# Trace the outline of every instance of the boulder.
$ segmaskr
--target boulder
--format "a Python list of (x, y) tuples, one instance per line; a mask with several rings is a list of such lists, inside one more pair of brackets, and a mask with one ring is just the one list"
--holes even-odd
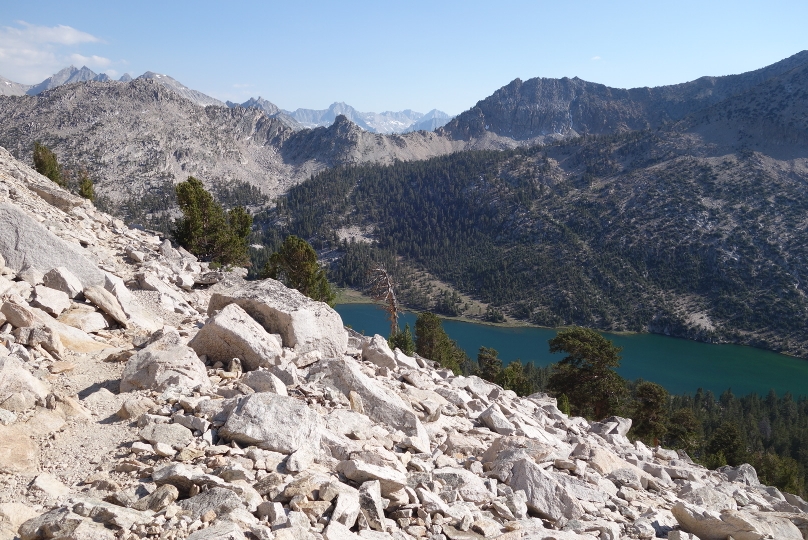
[(758, 540), (764, 538), (771, 538), (779, 540), (802, 540), (803, 537), (796, 525), (786, 518), (770, 513), (749, 512), (737, 510), (726, 510), (719, 513), (707, 510), (678, 501), (671, 510), (683, 531), (694, 534), (701, 540), (724, 540), (730, 537), (736, 540)]
[(24, 327), (16, 328), (13, 332), (17, 344), (32, 347), (40, 346), (50, 353), (58, 359), (63, 359), (64, 349), (60, 339), (51, 328), (43, 325), (41, 326)]
[(351, 391), (355, 391), (361, 398), (363, 403), (365, 412), (369, 418), (385, 425), (392, 429), (399, 430), (408, 435), (412, 442), (420, 452), (429, 452), (430, 448), (428, 434), (415, 413), (410, 406), (391, 390), (383, 386), (361, 372), (359, 365), (356, 361), (348, 357), (334, 358), (321, 364), (326, 373), (329, 380), (333, 385), (347, 396)]
[(294, 348), (299, 354), (317, 349), (326, 358), (340, 358), (347, 349), (347, 336), (340, 315), (326, 304), (310, 299), (294, 289), (289, 289), (279, 282), (271, 279), (251, 283), (231, 293), (214, 293), (209, 304), (208, 313), (212, 314), (229, 304), (236, 303), (271, 334), (280, 334), (285, 347)]
[(190, 429), (181, 425), (174, 423), (169, 424), (163, 423), (153, 423), (142, 428), (139, 432), (140, 437), (152, 444), (165, 444), (177, 450), (180, 450), (188, 445), (194, 438)]
[(361, 484), (359, 491), (359, 496), (360, 512), (370, 527), (378, 531), (384, 531), (384, 525), (385, 517), (381, 497), (380, 482), (375, 480), (369, 480)]
[(96, 265), (84, 255), (82, 248), (61, 239), (49, 231), (35, 219), (14, 206), (0, 203), (0, 253), (4, 258), (8, 267), (17, 272), (28, 266), (44, 271), (57, 267), (63, 267), (76, 276), (82, 285), (80, 290), (87, 286), (102, 285), (104, 281), (103, 275)]
[(343, 484), (344, 487), (340, 489), (334, 509), (332, 513), (332, 520), (340, 523), (349, 528), (354, 526), (360, 512), (360, 503), (359, 492), (354, 488)]
[(242, 400), (229, 416), (224, 426), (219, 429), (219, 436), (226, 439), (286, 454), (291, 454), (306, 445), (318, 450), (320, 443), (321, 419), (317, 413), (308, 407), (305, 403), (290, 397), (264, 392), (249, 395)]
[(724, 510), (737, 510), (737, 502), (733, 497), (706, 485), (694, 482), (688, 482), (678, 491), (677, 495), (681, 500), (706, 509), (717, 512)]
[(91, 302), (120, 324), (124, 328), (128, 328), (128, 319), (116, 297), (111, 293), (102, 287), (98, 286), (92, 286), (84, 289), (84, 297)]
[(57, 319), (64, 324), (80, 330), (86, 333), (96, 332), (110, 327), (104, 315), (91, 306), (84, 304), (76, 304), (74, 308), (61, 314)]
[(185, 345), (183, 339), (176, 330), (171, 329), (164, 332), (154, 341), (129, 359), (122, 374), (120, 386), (121, 392), (129, 392), (135, 390), (148, 389), (162, 391), (173, 385), (189, 388), (196, 388), (207, 389), (210, 385), (205, 366), (199, 359), (194, 351)]
[(43, 283), (45, 286), (64, 293), (68, 295), (70, 299), (75, 299), (82, 294), (84, 287), (79, 279), (69, 270), (61, 265), (48, 271), (43, 278)]
[(251, 388), (256, 392), (269, 392), (285, 396), (288, 395), (286, 384), (271, 372), (264, 370), (251, 371), (243, 375), (241, 382)]
[(109, 345), (95, 340), (85, 332), (79, 329), (60, 322), (38, 308), (31, 308), (31, 312), (35, 315), (37, 325), (42, 325), (52, 330), (55, 336), (57, 336), (65, 348), (73, 352), (96, 352), (108, 348)]
[(726, 466), (719, 468), (718, 471), (724, 473), (729, 481), (743, 484), (755, 487), (760, 485), (756, 471), (752, 465), (745, 463), (736, 467)]
[(186, 540), (245, 540), (246, 538), (240, 527), (236, 524), (230, 521), (218, 521), (217, 523), (209, 527), (195, 531), (188, 536)]
[(242, 499), (235, 492), (225, 488), (218, 487), (214, 487), (187, 499), (178, 502), (178, 506), (193, 519), (198, 519), (210, 511), (215, 512), (216, 516), (225, 516), (231, 511), (243, 506)]
[(4, 302), (0, 308), (0, 312), (5, 317), (6, 321), (16, 328), (31, 327), (36, 324), (36, 315), (32, 310), (25, 306), (11, 302)]
[(432, 472), (433, 478), (440, 480), (443, 484), (445, 490), (451, 489), (456, 490), (464, 501), (470, 501), (476, 504), (482, 504), (491, 500), (493, 496), (491, 492), (480, 477), (468, 470), (455, 467), (445, 467), (436, 469)]
[(27, 426), (19, 425), (0, 426), (0, 473), (15, 475), (36, 473), (38, 469), (40, 449), (37, 443), (31, 439), (31, 434)]
[(390, 348), (386, 339), (380, 335), (376, 334), (369, 340), (363, 342), (362, 353), (362, 359), (370, 362), (381, 367), (385, 367), (391, 369), (395, 369), (398, 365), (395, 359), (395, 354)]
[(256, 370), (260, 365), (274, 364), (283, 352), (281, 340), (275, 335), (270, 334), (238, 305), (234, 303), (226, 306), (210, 318), (189, 343), (190, 347), (200, 355), (205, 354), (210, 362), (222, 361), (227, 362), (234, 358), (239, 358), (246, 370)]
[(337, 471), (341, 473), (347, 478), (355, 482), (360, 483), (371, 481), (377, 481), (380, 486), (381, 492), (386, 495), (399, 490), (407, 485), (407, 478), (406, 474), (391, 467), (373, 464), (356, 459), (341, 461), (337, 467)]
[(57, 317), (63, 312), (71, 307), (71, 302), (69, 296), (64, 292), (41, 285), (34, 286), (34, 296), (32, 304), (49, 314)]
[(29, 504), (17, 503), (0, 503), (0, 538), (4, 539), (14, 539), (20, 526), (27, 520), (37, 517), (40, 513)]
[(70, 492), (70, 489), (54, 476), (48, 473), (42, 473), (35, 478), (31, 485), (31, 489), (39, 491), (50, 497), (57, 498), (66, 495)]
[(14, 358), (6, 357), (0, 357), (0, 408), (20, 412), (34, 407), (38, 401), (44, 404), (45, 399), (50, 391), (47, 384), (34, 377), (25, 367), (23, 363)]
[(563, 519), (578, 519), (584, 514), (584, 509), (575, 497), (571, 494), (548, 473), (541, 468), (534, 462), (527, 459), (522, 459), (514, 463), (512, 470), (512, 475), (508, 484), (514, 491), (523, 490), (527, 496), (526, 505), (533, 511), (543, 518), (556, 522)]
[(84, 521), (82, 516), (73, 513), (70, 509), (62, 507), (58, 507), (50, 511), (26, 521), (20, 527), (18, 532), (20, 540), (42, 540), (48, 538), (58, 538), (71, 539), (76, 538), (75, 532)]
[(516, 427), (502, 414), (496, 404), (493, 404), (479, 415), (479, 420), (483, 422), (487, 427), (493, 431), (502, 435), (511, 435), (516, 431)]
[(135, 418), (135, 419), (146, 413), (150, 412), (158, 408), (157, 404), (152, 400), (149, 397), (136, 395), (133, 395), (125, 399), (125, 400), (116, 414), (120, 418), (124, 419)]

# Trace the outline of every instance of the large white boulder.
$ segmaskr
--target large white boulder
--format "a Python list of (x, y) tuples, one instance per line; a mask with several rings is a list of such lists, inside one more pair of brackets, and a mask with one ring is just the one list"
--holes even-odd
[(58, 266), (49, 270), (43, 277), (43, 284), (47, 287), (67, 294), (69, 298), (76, 299), (82, 292), (84, 287), (78, 277), (77, 277), (66, 268), (62, 266)]
[(208, 314), (212, 314), (229, 304), (236, 303), (271, 334), (280, 334), (284, 346), (295, 349), (299, 354), (314, 350), (320, 351), (324, 358), (340, 358), (347, 349), (348, 338), (340, 315), (326, 304), (310, 299), (296, 290), (287, 288), (280, 282), (270, 279), (250, 283), (239, 289), (228, 293), (214, 293), (209, 303)]
[(66, 242), (49, 231), (35, 219), (16, 207), (8, 204), (0, 204), (0, 254), (5, 258), (5, 265), (18, 272), (27, 267), (36, 268), (45, 273), (55, 267), (64, 267), (77, 277), (84, 287), (103, 284), (104, 276), (94, 263), (89, 260), (79, 246)]
[(531, 460), (521, 459), (513, 464), (512, 475), (509, 484), (514, 491), (523, 490), (527, 496), (527, 506), (543, 518), (553, 521), (558, 521), (564, 519), (578, 519), (584, 514), (584, 509), (575, 497), (571, 494), (548, 473)]
[(376, 334), (370, 339), (363, 342), (362, 351), (362, 359), (368, 361), (381, 367), (385, 367), (391, 369), (396, 369), (398, 365), (396, 359), (394, 352), (391, 350), (387, 341), (383, 336)]
[(290, 454), (305, 446), (315, 450), (319, 449), (322, 425), (321, 417), (304, 403), (294, 398), (271, 393), (253, 393), (243, 399), (231, 413), (226, 422), (219, 430), (219, 437), (277, 452)]
[(349, 357), (333, 358), (325, 363), (322, 368), (326, 373), (331, 384), (348, 396), (351, 391), (355, 391), (362, 398), (365, 414), (373, 420), (394, 429), (399, 430), (408, 435), (414, 448), (421, 452), (430, 452), (428, 434), (413, 409), (400, 398), (396, 393), (380, 384), (361, 372), (359, 365), (356, 361)]
[(269, 333), (238, 305), (234, 303), (226, 306), (210, 318), (189, 343), (190, 347), (200, 355), (205, 354), (211, 362), (217, 361), (228, 362), (234, 358), (239, 358), (246, 370), (254, 370), (263, 365), (274, 364), (283, 352), (281, 341), (277, 336)]
[(123, 372), (120, 385), (121, 392), (126, 392), (144, 389), (163, 390), (173, 385), (189, 388), (196, 388), (207, 389), (210, 385), (205, 366), (199, 359), (193, 349), (189, 348), (176, 330), (169, 329), (153, 342), (133, 356), (128, 360)]
[(694, 534), (701, 540), (724, 540), (730, 537), (736, 540), (757, 540), (765, 538), (770, 538), (780, 540), (802, 540), (803, 536), (795, 524), (787, 518), (770, 513), (762, 512), (749, 512), (737, 510), (725, 510), (719, 513), (678, 501), (671, 510), (683, 531)]
[(49, 392), (48, 385), (33, 376), (18, 359), (7, 357), (0, 357), (0, 407), (16, 411), (23, 411), (34, 407), (37, 401), (44, 402)]

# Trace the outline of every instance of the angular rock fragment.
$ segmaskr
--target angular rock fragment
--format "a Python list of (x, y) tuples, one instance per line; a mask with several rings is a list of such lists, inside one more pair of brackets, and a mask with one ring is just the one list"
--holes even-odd
[(58, 321), (87, 333), (93, 333), (108, 328), (109, 325), (104, 315), (89, 305), (78, 304), (68, 311), (64, 312), (59, 316)]
[(75, 299), (83, 293), (83, 286), (81, 281), (69, 270), (61, 265), (48, 271), (43, 277), (43, 282), (44, 286), (54, 289), (67, 294), (70, 299)]
[(198, 519), (208, 512), (212, 511), (218, 516), (222, 516), (227, 515), (230, 511), (243, 506), (242, 499), (235, 493), (229, 489), (218, 487), (214, 487), (190, 498), (181, 501), (177, 504), (193, 519)]
[[(49, 391), (48, 385), (33, 376), (18, 359), (7, 357), (0, 357), (0, 408), (20, 412), (34, 407), (38, 401), (44, 404)], [(14, 405), (11, 404), (12, 397)]]
[(195, 531), (188, 536), (186, 540), (246, 540), (246, 537), (239, 526), (235, 523), (228, 521), (221, 521), (211, 526), (200, 530)]
[(583, 515), (584, 511), (577, 499), (573, 496), (549, 474), (533, 462), (526, 459), (515, 462), (512, 469), (512, 476), (508, 484), (513, 490), (523, 490), (527, 496), (526, 504), (530, 509), (546, 519), (557, 522), (563, 518), (570, 519), (577, 519)]
[(11, 302), (4, 302), (0, 308), (0, 312), (5, 317), (6, 321), (16, 328), (31, 327), (36, 324), (36, 316), (28, 307)]
[(47, 287), (43, 285), (38, 285), (34, 287), (34, 298), (31, 304), (56, 317), (57, 317), (63, 312), (71, 307), (70, 299), (67, 294), (61, 291)]
[(376, 334), (370, 340), (363, 342), (362, 353), (362, 359), (368, 361), (381, 367), (386, 367), (390, 369), (395, 369), (397, 365), (394, 354), (388, 345), (387, 340), (380, 335)]
[(347, 348), (347, 336), (340, 316), (325, 303), (314, 301), (293, 289), (289, 289), (279, 282), (271, 279), (253, 282), (238, 290), (227, 294), (214, 292), (209, 304), (208, 313), (212, 314), (229, 304), (236, 303), (265, 328), (270, 334), (280, 334), (285, 347), (294, 348), (299, 354), (318, 349), (325, 358), (341, 357)]
[(181, 336), (174, 330), (168, 330), (152, 343), (136, 354), (128, 360), (121, 378), (121, 391), (126, 392), (143, 389), (164, 390), (172, 385), (190, 388), (208, 388), (210, 384), (204, 364), (199, 359), (194, 351), (185, 345)]
[(414, 411), (399, 396), (362, 373), (357, 362), (350, 358), (345, 357), (328, 360), (321, 368), (326, 371), (330, 382), (347, 396), (351, 391), (355, 391), (362, 399), (367, 416), (375, 421), (401, 431), (410, 437), (412, 443), (417, 446), (418, 451), (426, 452), (430, 451), (429, 439), (427, 433)]
[(226, 306), (208, 320), (188, 345), (200, 355), (205, 354), (211, 363), (218, 361), (228, 362), (233, 358), (239, 358), (246, 370), (256, 370), (260, 365), (274, 364), (283, 352), (282, 345), (277, 336), (270, 334), (240, 307), (234, 303)]
[(269, 392), (285, 396), (288, 395), (286, 384), (271, 372), (264, 370), (258, 370), (246, 373), (242, 378), (241, 382), (251, 388), (256, 392)]
[(291, 454), (303, 446), (319, 449), (321, 422), (320, 417), (304, 403), (290, 397), (269, 393), (255, 393), (244, 398), (229, 416), (226, 423), (219, 431), (220, 436), (230, 440), (286, 454)]
[(384, 521), (385, 517), (381, 497), (380, 482), (376, 480), (363, 482), (359, 490), (359, 496), (360, 512), (370, 527), (379, 531), (384, 531)]
[(92, 286), (84, 289), (84, 297), (119, 323), (122, 327), (127, 328), (129, 323), (126, 315), (114, 295), (105, 289), (99, 286)]
[(489, 429), (503, 435), (511, 435), (516, 432), (516, 427), (502, 414), (496, 405), (491, 405), (491, 406), (481, 413), (480, 413), (479, 418)]
[(139, 432), (140, 437), (152, 444), (164, 444), (179, 450), (187, 446), (193, 439), (193, 435), (189, 429), (178, 424), (173, 424), (153, 423), (142, 428)]
[(379, 482), (381, 491), (386, 494), (397, 491), (407, 485), (407, 479), (406, 474), (389, 467), (385, 467), (364, 462), (360, 460), (347, 460), (339, 463), (337, 470), (351, 480), (360, 483), (374, 480)]

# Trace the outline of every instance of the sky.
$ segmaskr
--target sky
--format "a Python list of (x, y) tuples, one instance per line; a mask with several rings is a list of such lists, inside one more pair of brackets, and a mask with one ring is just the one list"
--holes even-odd
[(149, 70), (169, 75), (187, 86), (224, 101), (242, 102), (258, 95), (289, 111), (298, 108), (324, 109), (341, 100), (364, 112), (410, 109), (424, 113), (435, 108), (451, 114), (461, 113), (514, 79), (576, 77), (620, 88), (674, 84), (709, 75), (727, 75), (758, 69), (808, 48), (808, 4), (805, 0), (756, 2), (716, 0), (640, 1), (542, 1), (410, 0), (406, 2), (346, 0), (231, 2), (164, 0), (157, 2), (0, 0), (0, 76), (25, 84), (35, 84), (68, 65), (85, 66), (116, 78), (126, 72), (135, 77)]

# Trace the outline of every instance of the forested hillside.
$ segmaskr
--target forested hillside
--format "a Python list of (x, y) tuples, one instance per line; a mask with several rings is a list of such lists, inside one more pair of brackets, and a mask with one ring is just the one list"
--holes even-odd
[[(414, 271), (425, 272), (461, 292), (506, 311), (507, 315), (542, 325), (575, 324), (611, 330), (646, 330), (705, 340), (746, 343), (800, 355), (808, 355), (807, 308), (802, 277), (806, 272), (806, 224), (808, 201), (804, 190), (808, 177), (804, 157), (780, 161), (752, 149), (709, 153), (694, 149), (692, 132), (643, 132), (584, 138), (526, 149), (458, 153), (419, 162), (343, 167), (327, 171), (292, 189), (263, 221), (345, 252), (333, 268), (334, 279), (345, 285), (360, 286), (370, 260), (386, 262), (400, 279), (404, 300), (422, 308), (435, 308), (441, 291), (420, 289)], [(339, 242), (340, 235), (351, 228), (365, 231), (368, 242)], [(454, 314), (476, 315), (455, 304)]]

